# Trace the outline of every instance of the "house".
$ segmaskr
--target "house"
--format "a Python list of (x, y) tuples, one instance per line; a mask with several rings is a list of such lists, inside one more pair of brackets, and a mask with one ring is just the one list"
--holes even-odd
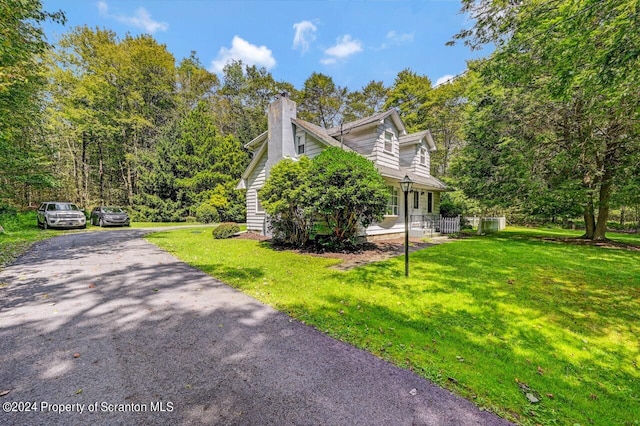
[(389, 188), (389, 199), (384, 220), (365, 229), (366, 236), (396, 236), (404, 231), (404, 214), (403, 195), (399, 182), (406, 175), (414, 182), (413, 190), (408, 199), (412, 236), (421, 236), (426, 232), (433, 232), (438, 226), (440, 193), (447, 190), (445, 184), (430, 175), (430, 155), (437, 149), (429, 130), (408, 134), (398, 112), (393, 109), (330, 129), (325, 129), (297, 118), (295, 102), (285, 96), (281, 96), (268, 107), (268, 130), (244, 146), (253, 153), (253, 157), (236, 189), (246, 189), (247, 230), (268, 234), (266, 216), (258, 199), (257, 192), (263, 185), (272, 167), (284, 158), (298, 158), (304, 155), (313, 158), (326, 148), (332, 146), (354, 151), (371, 160), (385, 180)]

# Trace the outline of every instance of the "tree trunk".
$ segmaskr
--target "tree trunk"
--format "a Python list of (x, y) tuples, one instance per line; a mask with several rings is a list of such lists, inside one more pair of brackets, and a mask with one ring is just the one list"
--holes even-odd
[(593, 239), (596, 240), (606, 240), (606, 233), (610, 209), (610, 199), (613, 185), (614, 171), (616, 160), (616, 150), (612, 148), (605, 157), (604, 164), (604, 171), (601, 182), (599, 193), (599, 207), (598, 218)]
[(626, 209), (624, 205), (622, 207), (621, 205), (620, 218), (620, 224), (623, 229), (626, 221), (625, 212), (626, 214)]
[(585, 206), (584, 216), (585, 226), (585, 234), (580, 238), (589, 239), (593, 239), (595, 232), (595, 218), (593, 201), (590, 195)]
[(80, 201), (83, 206), (85, 206), (88, 204), (89, 176), (89, 166), (87, 156), (87, 150), (89, 142), (89, 137), (84, 131), (82, 134), (82, 154), (81, 152), (82, 160), (82, 180), (83, 178), (82, 187), (83, 189)]

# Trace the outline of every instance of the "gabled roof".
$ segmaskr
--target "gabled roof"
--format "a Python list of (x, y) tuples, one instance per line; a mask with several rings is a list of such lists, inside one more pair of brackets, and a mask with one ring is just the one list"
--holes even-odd
[(400, 135), (406, 134), (406, 129), (396, 109), (392, 108), (384, 112), (382, 112), (354, 121), (342, 124), (342, 126), (338, 126), (328, 129), (327, 132), (330, 136), (337, 136), (344, 132), (360, 127), (365, 127), (375, 123), (384, 121), (388, 117), (390, 116), (399, 131)]
[(415, 145), (421, 143), (424, 138), (429, 146), (430, 151), (436, 151), (436, 146), (430, 131), (425, 129), (424, 131), (419, 132), (402, 136), (399, 138), (399, 142), (400, 146)]
[[(254, 155), (251, 161), (245, 170), (240, 180), (235, 189), (247, 189), (246, 186), (247, 180), (251, 173), (254, 169), (266, 151), (268, 145), (267, 143), (263, 143), (258, 150)], [(259, 136), (258, 138), (254, 139), (254, 141), (261, 137)]]
[[(317, 139), (327, 145), (330, 146), (340, 147), (341, 146), (340, 142), (329, 135), (325, 129), (321, 127), (305, 121), (295, 118), (292, 122)], [(351, 149), (345, 145), (342, 146), (343, 149), (351, 151)]]
[(252, 149), (260, 145), (261, 142), (264, 142), (268, 136), (268, 131), (265, 131), (251, 141), (244, 145), (244, 147), (251, 150)]
[(379, 165), (375, 165), (382, 176), (397, 179), (399, 182), (406, 174), (414, 183), (425, 186), (429, 189), (440, 190), (449, 190), (445, 184), (438, 179), (431, 176), (427, 177), (419, 175), (405, 169), (398, 170)]

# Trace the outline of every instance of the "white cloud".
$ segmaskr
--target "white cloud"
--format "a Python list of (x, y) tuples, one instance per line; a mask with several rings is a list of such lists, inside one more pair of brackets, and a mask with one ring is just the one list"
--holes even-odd
[(388, 48), (392, 46), (397, 46), (405, 44), (413, 41), (414, 37), (414, 33), (407, 33), (399, 34), (394, 30), (392, 30), (387, 33), (386, 37), (386, 41), (378, 48), (380, 49), (384, 49)]
[(108, 4), (102, 0), (97, 3), (97, 7), (100, 15), (134, 27), (142, 29), (147, 32), (153, 34), (157, 31), (167, 31), (169, 27), (167, 23), (153, 20), (147, 10), (141, 7), (136, 10), (134, 15), (130, 16), (124, 15), (110, 14)]
[(437, 79), (434, 85), (434, 87), (443, 84), (447, 83), (455, 77), (454, 75), (447, 74)]
[(335, 45), (325, 50), (324, 52), (327, 57), (323, 58), (320, 62), (326, 65), (335, 63), (339, 60), (343, 60), (354, 54), (362, 51), (362, 44), (359, 40), (355, 40), (348, 34), (341, 37), (338, 37)]
[(388, 32), (386, 38), (391, 41), (395, 42), (397, 44), (402, 44), (413, 41), (414, 37), (414, 34), (412, 33), (397, 34), (394, 30)]
[(108, 7), (107, 3), (103, 1), (99, 1), (97, 4), (98, 10), (99, 10), (99, 14), (103, 16), (107, 16), (108, 14)]
[(322, 58), (320, 61), (320, 63), (324, 65), (329, 65), (334, 64), (338, 61), (334, 58)]
[(308, 21), (303, 21), (294, 24), (293, 27), (295, 29), (295, 33), (293, 41), (293, 49), (300, 49), (303, 54), (309, 49), (309, 44), (314, 41), (316, 37), (315, 34), (317, 28), (312, 22)]
[(248, 65), (255, 65), (269, 69), (273, 68), (277, 64), (272, 54), (272, 51), (265, 46), (257, 46), (250, 43), (236, 35), (233, 37), (231, 48), (222, 47), (219, 51), (216, 59), (211, 62), (211, 70), (217, 73), (221, 72), (226, 64), (234, 60), (239, 60)]

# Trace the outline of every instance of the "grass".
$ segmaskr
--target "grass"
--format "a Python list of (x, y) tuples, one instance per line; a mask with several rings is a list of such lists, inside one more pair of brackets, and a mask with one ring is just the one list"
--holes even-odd
[(0, 215), (0, 224), (4, 229), (4, 233), (0, 233), (0, 267), (9, 263), (27, 250), (34, 243), (40, 240), (48, 238), (54, 235), (54, 232), (49, 230), (45, 231), (40, 230), (36, 225), (36, 216), (35, 212), (30, 212), (26, 213), (21, 213), (13, 215)]
[[(403, 368), (409, 369), (508, 419), (521, 424), (639, 425), (640, 413), (640, 251), (567, 244), (556, 239), (579, 235), (579, 231), (513, 228), (494, 235), (468, 238), (415, 252), (411, 256), (411, 277), (405, 279), (403, 256), (344, 272), (331, 268), (337, 260), (273, 250), (268, 244), (242, 239), (215, 240), (207, 233), (195, 234), (182, 230), (152, 234), (148, 239), (191, 264), (254, 297), (334, 337), (364, 349)], [(613, 239), (640, 246), (639, 236), (610, 234)]]
[[(37, 227), (36, 222), (36, 213), (32, 211), (20, 213), (0, 215), (0, 224), (4, 229), (5, 233), (0, 233), (0, 267), (8, 264), (14, 260), (21, 254), (28, 250), (35, 242), (68, 232), (81, 232), (81, 230), (43, 230)], [(212, 226), (199, 223), (188, 222), (155, 223), (153, 222), (132, 222), (131, 228), (171, 227), (176, 226)], [(87, 223), (87, 229), (92, 231), (101, 230), (130, 229), (113, 227), (101, 228)], [(242, 229), (246, 229), (245, 225)]]

